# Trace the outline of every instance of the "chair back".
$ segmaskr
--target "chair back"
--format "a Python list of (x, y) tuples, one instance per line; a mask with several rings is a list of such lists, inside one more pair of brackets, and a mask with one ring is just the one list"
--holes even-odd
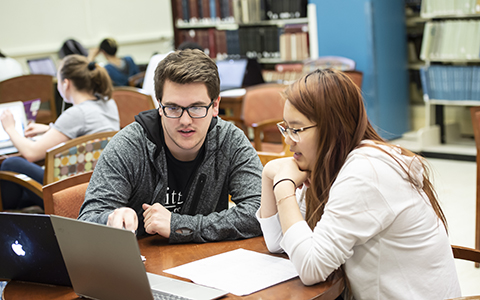
[(156, 108), (152, 96), (145, 91), (141, 89), (133, 87), (115, 87), (113, 93), (112, 97), (115, 101), (117, 105), (119, 113), (120, 123), (120, 128), (123, 128), (134, 121), (135, 116), (139, 114), (140, 112)]
[(47, 124), (56, 120), (57, 114), (54, 96), (54, 86), (53, 77), (49, 75), (31, 74), (11, 78), (0, 82), (0, 103), (19, 101), (27, 101), (39, 98), (41, 101), (41, 105), (36, 118), (36, 122), (39, 123)]
[(101, 153), (105, 148), (110, 140), (118, 131), (111, 131), (92, 134), (79, 137), (60, 144), (46, 151), (45, 166), (44, 185), (66, 178), (73, 175), (85, 172), (92, 171), (95, 167)]
[(280, 84), (269, 84), (268, 83), (254, 86), (247, 88), (243, 101), (242, 110), (242, 118), (246, 127), (255, 127), (261, 123), (267, 121), (271, 121), (271, 124), (263, 128), (263, 139), (259, 136), (257, 136), (257, 141), (255, 141), (255, 148), (258, 150), (265, 150), (257, 143), (273, 143), (282, 144), (283, 138), (275, 124), (275, 123), (283, 120), (283, 114), (284, 100), (281, 93), (285, 90), (286, 85)]
[(363, 72), (355, 70), (349, 70), (347, 71), (343, 71), (360, 89), (362, 88), (363, 76)]
[(87, 187), (93, 172), (93, 171), (87, 172), (71, 176), (49, 184), (43, 187), (44, 210), (45, 214), (52, 214), (75, 219), (78, 217), (81, 206), (83, 204)]

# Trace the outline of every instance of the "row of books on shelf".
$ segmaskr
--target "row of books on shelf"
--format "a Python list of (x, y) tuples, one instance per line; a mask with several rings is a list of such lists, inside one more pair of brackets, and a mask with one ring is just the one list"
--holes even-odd
[(219, 30), (215, 28), (201, 29), (179, 30), (179, 42), (190, 41), (194, 41), (200, 45), (211, 58), (222, 58), (226, 56), (233, 56), (237, 55), (261, 59), (261, 58), (291, 60), (301, 60), (309, 58), (308, 34), (299, 27), (291, 26), (286, 26), (282, 29), (275, 26), (265, 26), (263, 27), (244, 27), (234, 30)]
[(480, 13), (480, 0), (423, 0), (421, 8), (421, 16), (425, 18), (440, 16), (472, 15)]
[(262, 74), (265, 82), (279, 83), (288, 84), (293, 82), (298, 79), (305, 74), (304, 69), (304, 64), (295, 63), (293, 64), (276, 64), (274, 70), (262, 70)]
[(466, 60), (479, 59), (480, 55), (480, 20), (448, 20), (450, 21), (432, 22), (427, 22), (425, 26), (420, 57), (423, 60), (442, 60), (446, 59), (457, 60)]
[(424, 95), (428, 95), (428, 99), (443, 100), (450, 100), (454, 101), (463, 100), (480, 100), (480, 66), (455, 66), (431, 65), (433, 66), (421, 68), (420, 73), (421, 82)]
[(221, 22), (252, 23), (264, 20), (271, 20), (297, 18), (302, 18), (306, 17), (307, 9), (307, 0), (175, 0), (176, 10), (177, 14), (176, 19), (177, 25), (186, 25), (207, 24)]

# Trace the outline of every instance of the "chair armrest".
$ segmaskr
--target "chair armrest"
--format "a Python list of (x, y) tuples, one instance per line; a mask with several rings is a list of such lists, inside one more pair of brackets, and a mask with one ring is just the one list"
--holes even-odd
[(478, 263), (480, 263), (480, 250), (475, 249), (471, 248), (453, 245), (452, 244), (452, 249), (454, 256), (454, 258), (459, 259), (466, 260)]
[[(0, 180), (3, 180), (12, 182), (20, 185), (23, 187), (28, 189), (33, 192), (38, 196), (43, 199), (43, 188), (42, 184), (39, 183), (33, 179), (24, 174), (16, 173), (17, 172), (4, 171), (0, 171)], [(0, 207), (2, 211), (3, 209), (1, 206), (1, 200), (0, 202)]]
[(145, 71), (144, 71), (142, 72), (141, 72), (131, 76), (128, 78), (129, 86), (134, 87), (140, 87), (143, 85), (143, 81), (145, 76)]
[(264, 166), (270, 161), (275, 159), (287, 157), (291, 157), (292, 155), (292, 153), (290, 151), (286, 152), (277, 153), (261, 151), (257, 151), (257, 153), (263, 166)]
[(261, 129), (267, 126), (276, 125), (278, 123), (284, 121), (280, 119), (269, 119), (257, 123), (253, 123), (252, 126), (253, 128), (257, 128)]
[[(275, 125), (283, 120), (279, 119), (269, 119), (257, 123), (253, 123), (252, 126), (254, 133), (254, 146), (257, 151), (261, 151), (262, 149), (262, 145), (261, 134), (264, 127)], [(281, 142), (285, 144), (284, 140)]]

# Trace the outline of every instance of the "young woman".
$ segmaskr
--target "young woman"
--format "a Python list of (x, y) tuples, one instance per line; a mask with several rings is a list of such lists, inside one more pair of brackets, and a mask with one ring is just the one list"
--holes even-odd
[[(4, 111), (0, 117), (2, 125), (22, 157), (14, 157), (6, 159), (1, 166), (1, 170), (18, 172), (29, 176), (42, 184), (44, 170), (33, 162), (46, 158), (46, 150), (58, 144), (80, 136), (93, 133), (119, 130), (119, 118), (118, 111), (115, 101), (111, 98), (113, 89), (111, 81), (105, 69), (93, 62), (89, 62), (86, 57), (79, 55), (70, 55), (65, 57), (59, 68), (57, 76), (57, 88), (64, 101), (73, 105), (59, 116), (55, 123), (49, 125), (33, 123), (29, 124), (25, 131), (25, 137), (21, 136), (15, 129), (15, 121), (10, 111)], [(4, 209), (16, 209), (34, 205), (43, 206), (43, 200), (39, 197), (18, 185), (7, 182), (1, 182), (1, 190)], [(39, 134), (44, 134), (34, 140), (28, 138)]]
[(369, 123), (360, 91), (346, 75), (336, 70), (315, 70), (289, 86), (285, 92), (284, 122), (278, 125), (295, 156), (269, 162), (263, 170), (261, 207), (257, 213), (257, 218), (261, 224), (267, 246), (271, 252), (286, 252), (295, 266), (303, 283), (307, 286), (323, 281), (334, 271), (343, 265), (349, 288), (355, 299), (442, 299), (460, 296), (460, 290), (450, 245), (446, 230), (446, 220), (437, 200), (423, 159), (407, 150), (385, 143)]

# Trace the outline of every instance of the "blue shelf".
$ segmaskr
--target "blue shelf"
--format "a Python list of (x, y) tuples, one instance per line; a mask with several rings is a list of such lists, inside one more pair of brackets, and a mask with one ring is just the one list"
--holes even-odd
[(362, 87), (369, 119), (382, 137), (389, 140), (400, 137), (404, 133), (409, 131), (409, 107), (407, 45), (405, 18), (405, 0), (337, 0), (333, 1), (321, 0), (311, 0), (308, 2), (316, 5), (317, 13), (318, 37), (319, 56), (327, 56), (331, 55), (342, 56), (353, 59), (356, 63), (356, 69), (363, 72), (363, 82)]

